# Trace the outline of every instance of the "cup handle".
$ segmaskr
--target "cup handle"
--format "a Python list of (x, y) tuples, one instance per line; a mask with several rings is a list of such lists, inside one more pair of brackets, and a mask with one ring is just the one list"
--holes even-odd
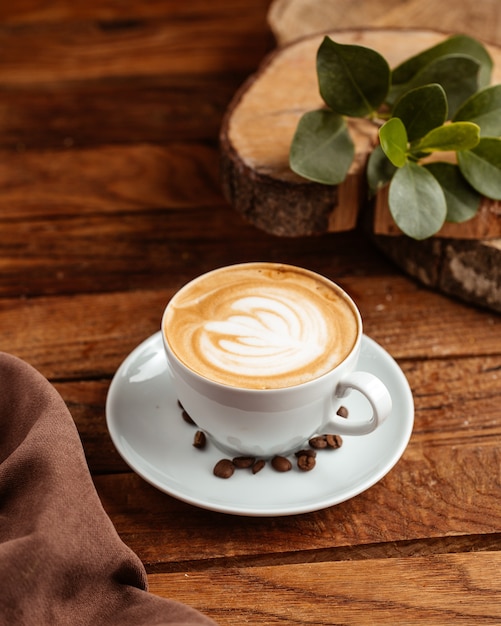
[(358, 371), (346, 375), (338, 384), (333, 395), (337, 398), (342, 398), (347, 396), (352, 389), (357, 391), (364, 395), (370, 404), (372, 409), (372, 416), (367, 420), (346, 419), (336, 414), (331, 416), (325, 427), (331, 430), (334, 434), (347, 435), (363, 435), (368, 434), (373, 431), (384, 422), (391, 412), (392, 406), (392, 401), (388, 390), (382, 381), (371, 373)]

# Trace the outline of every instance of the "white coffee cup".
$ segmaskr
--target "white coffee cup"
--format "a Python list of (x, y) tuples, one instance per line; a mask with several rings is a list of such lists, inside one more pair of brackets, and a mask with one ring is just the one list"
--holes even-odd
[[(193, 420), (223, 452), (232, 456), (248, 455), (265, 458), (275, 455), (287, 455), (301, 448), (315, 434), (365, 435), (377, 428), (391, 412), (392, 402), (386, 386), (373, 374), (356, 370), (362, 339), (362, 321), (358, 309), (350, 297), (336, 284), (324, 277), (305, 269), (277, 263), (246, 263), (216, 269), (193, 280), (178, 291), (167, 305), (162, 318), (162, 338), (178, 399)], [(337, 414), (343, 399), (352, 389), (364, 395), (370, 406), (369, 416), (350, 415), (347, 419)], [(343, 345), (335, 359), (331, 355), (337, 353), (337, 344)]]

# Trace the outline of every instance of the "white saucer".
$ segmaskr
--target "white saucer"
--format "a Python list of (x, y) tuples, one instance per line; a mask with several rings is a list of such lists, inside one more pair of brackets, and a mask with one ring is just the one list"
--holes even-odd
[[(363, 337), (359, 369), (377, 374), (388, 385), (393, 401), (392, 413), (383, 425), (370, 435), (343, 437), (343, 445), (339, 450), (318, 451), (316, 467), (309, 472), (302, 472), (296, 468), (286, 473), (278, 473), (268, 465), (254, 476), (249, 470), (236, 470), (232, 477), (226, 480), (213, 476), (213, 466), (225, 455), (210, 442), (203, 451), (192, 446), (196, 429), (182, 419), (162, 344), (161, 335), (159, 331), (139, 345), (125, 360), (116, 372), (109, 389), (106, 406), (107, 425), (113, 442), (121, 456), (136, 473), (160, 490), (190, 504), (220, 512), (250, 516), (278, 516), (305, 513), (334, 505), (353, 497), (370, 488), (390, 471), (404, 452), (412, 431), (414, 416), (413, 398), (407, 381), (399, 366), (387, 352), (367, 336)], [(357, 393), (352, 393), (343, 402), (353, 415), (361, 415), (367, 408), (365, 399)]]

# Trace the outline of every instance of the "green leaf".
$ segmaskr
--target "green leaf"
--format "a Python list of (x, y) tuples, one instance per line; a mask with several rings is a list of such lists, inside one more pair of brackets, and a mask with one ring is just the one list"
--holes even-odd
[(387, 61), (376, 51), (360, 46), (338, 44), (326, 36), (318, 49), (317, 58), (317, 70), (320, 93), (326, 104), (336, 112), (343, 115), (354, 117), (363, 117), (371, 115), (384, 101), (389, 89), (391, 72)]
[(475, 148), (467, 151), (458, 152), (458, 164), (463, 175), (473, 188), (487, 197), (496, 200), (501, 200), (501, 138), (483, 137)]
[(399, 167), (404, 166), (407, 161), (407, 146), (408, 142), (406, 129), (402, 121), (395, 117), (388, 120), (379, 130), (380, 143), (383, 151), (394, 166)]
[(380, 188), (389, 183), (397, 168), (390, 161), (383, 151), (379, 144), (370, 155), (367, 164), (367, 178), (370, 194), (374, 195)]
[(390, 211), (396, 223), (403, 232), (414, 239), (422, 240), (433, 235), (443, 226), (447, 212), (447, 207), (444, 193), (440, 185), (433, 175), (425, 168), (409, 160), (405, 166), (397, 170), (389, 186), (389, 205)]
[(451, 163), (441, 162), (434, 162), (424, 166), (437, 180), (441, 186), (445, 196), (447, 207), (446, 221), (458, 223), (468, 220), (475, 216), (480, 205), (481, 197), (466, 181), (457, 165)]
[(470, 97), (460, 108), (456, 113), (454, 117), (454, 121), (470, 121), (478, 124), (480, 128), (481, 136), (497, 136), (501, 135), (501, 85), (498, 84), (484, 89)]
[(414, 56), (406, 60), (394, 69), (392, 73), (392, 79), (394, 84), (400, 84), (409, 82), (415, 75), (432, 62), (441, 57), (457, 54), (469, 56), (476, 60), (480, 64), (479, 81), (479, 86), (482, 88), (490, 84), (493, 63), (492, 59), (484, 45), (477, 40), (466, 35), (454, 35)]
[(316, 110), (304, 114), (299, 122), (291, 145), (289, 157), (291, 169), (300, 175), (311, 180), (325, 184), (334, 185), (339, 184), (345, 179), (354, 157), (354, 146), (348, 131), (346, 123), (342, 116), (327, 110)]
[(394, 105), (401, 95), (411, 89), (429, 84), (436, 83), (440, 84), (444, 89), (447, 97), (449, 116), (453, 116), (461, 104), (479, 89), (479, 74), (480, 66), (478, 62), (471, 57), (463, 55), (450, 55), (433, 60), (419, 71), (406, 84), (394, 84), (391, 89), (387, 100), (390, 105)]
[(425, 137), (413, 143), (411, 147), (412, 152), (425, 153), (430, 153), (436, 151), (449, 151), (468, 150), (475, 147), (479, 142), (480, 137), (479, 128), (476, 124), (469, 122), (453, 122), (431, 130)]
[(448, 108), (446, 95), (444, 90), (440, 84), (430, 84), (420, 87), (418, 87), (407, 92), (398, 100), (393, 111), (393, 117), (400, 118), (404, 124), (407, 131), (408, 139), (410, 142), (421, 138), (434, 128), (440, 126), (446, 121)]

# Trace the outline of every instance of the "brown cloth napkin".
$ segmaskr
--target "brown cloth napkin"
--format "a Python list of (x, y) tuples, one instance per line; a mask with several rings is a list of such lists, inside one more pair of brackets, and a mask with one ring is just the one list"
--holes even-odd
[(18, 626), (141, 625), (215, 625), (212, 621), (188, 606), (147, 593), (146, 573), (140, 560), (120, 539), (102, 506), (93, 484), (74, 422), (62, 398), (41, 374), (20, 359), (0, 352), (0, 624)]

